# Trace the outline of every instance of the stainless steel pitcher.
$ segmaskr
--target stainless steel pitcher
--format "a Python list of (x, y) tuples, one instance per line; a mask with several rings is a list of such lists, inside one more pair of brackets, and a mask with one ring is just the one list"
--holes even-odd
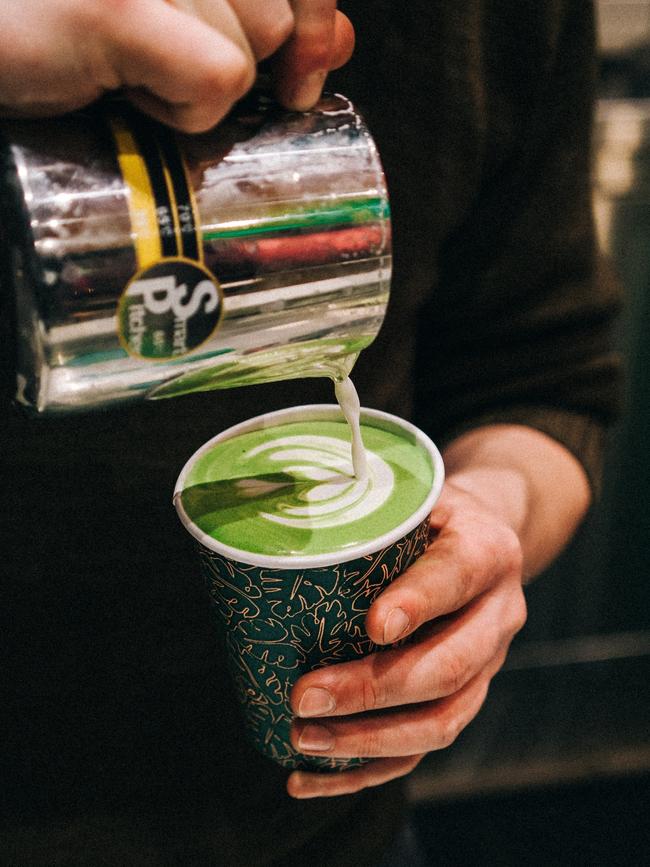
[(345, 378), (360, 351), (376, 337), (386, 310), (390, 276), (390, 221), (385, 181), (374, 143), (362, 119), (344, 96), (325, 96), (313, 112), (287, 113), (262, 94), (254, 94), (211, 132), (195, 136), (179, 135), (117, 101), (58, 119), (2, 122), (1, 203), (15, 300), (17, 341), (17, 400), (40, 413), (101, 408), (111, 404), (311, 375)]

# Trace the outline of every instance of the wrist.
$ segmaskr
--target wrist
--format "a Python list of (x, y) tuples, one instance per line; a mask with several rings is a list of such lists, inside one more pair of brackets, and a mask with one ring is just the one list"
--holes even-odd
[(529, 577), (536, 575), (556, 557), (568, 542), (587, 511), (591, 496), (585, 471), (574, 456), (564, 446), (539, 431), (519, 425), (491, 425), (463, 434), (443, 451), (449, 483), (470, 493), (489, 509), (490, 513), (505, 522), (519, 537), (524, 558), (524, 574)]

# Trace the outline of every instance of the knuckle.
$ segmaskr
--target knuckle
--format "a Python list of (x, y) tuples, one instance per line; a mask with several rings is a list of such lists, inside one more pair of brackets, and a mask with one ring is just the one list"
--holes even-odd
[(465, 657), (457, 653), (448, 655), (443, 661), (440, 669), (439, 682), (439, 690), (442, 695), (451, 695), (457, 692), (466, 683), (469, 678), (471, 669), (469, 660)]
[(463, 589), (469, 591), (476, 575), (491, 576), (515, 576), (520, 580), (523, 569), (523, 554), (521, 544), (517, 533), (511, 528), (505, 524), (486, 527), (484, 532), (476, 535), (471, 539), (463, 539), (463, 549), (465, 564), (465, 568), (461, 577), (466, 583)]
[(208, 92), (219, 91), (229, 96), (233, 101), (240, 98), (253, 86), (255, 79), (255, 64), (242, 52), (234, 52), (228, 62), (212, 70), (210, 75), (206, 76), (205, 87), (210, 88)]
[(470, 573), (479, 568), (485, 558), (486, 548), (491, 543), (491, 537), (484, 532), (477, 532), (475, 528), (471, 528), (471, 533), (464, 528), (455, 530), (449, 541), (451, 550), (461, 552), (466, 571)]
[(361, 757), (374, 757), (383, 755), (383, 738), (380, 732), (371, 730), (364, 733), (361, 739), (358, 754)]
[(442, 718), (440, 722), (440, 728), (438, 740), (439, 748), (444, 749), (450, 746), (455, 742), (463, 727), (459, 718), (455, 715), (451, 715)]
[(476, 562), (472, 559), (466, 568), (460, 570), (458, 577), (458, 584), (456, 590), (456, 596), (458, 607), (462, 607), (464, 603), (475, 595), (474, 586), (477, 573), (480, 573), (480, 562), (477, 558)]
[(381, 683), (371, 677), (365, 677), (362, 682), (361, 695), (362, 711), (371, 711), (380, 708), (385, 707), (386, 692)]
[(328, 69), (331, 57), (331, 47), (328, 43), (321, 41), (315, 41), (310, 44), (308, 53), (307, 62), (311, 68), (317, 70)]
[(204, 107), (197, 107), (177, 109), (172, 107), (168, 121), (171, 125), (183, 132), (193, 134), (204, 132), (216, 123), (220, 117), (214, 113), (207, 112)]
[(397, 779), (404, 777), (411, 773), (420, 761), (420, 757), (413, 757), (393, 770), (391, 773), (386, 775), (386, 781)]
[[(454, 594), (460, 606), (470, 597), (474, 595), (473, 591), (476, 575), (481, 573), (485, 567), (486, 553), (486, 541), (474, 533), (462, 533), (454, 530), (448, 534), (447, 541), (449, 548), (447, 554), (452, 556), (455, 560), (457, 567), (454, 577), (455, 581)], [(458, 551), (460, 556), (455, 556)]]
[(106, 4), (96, 3), (83, 4), (75, 0), (68, 5), (66, 13), (66, 22), (74, 33), (92, 34), (89, 41), (93, 44), (111, 43), (116, 20), (120, 20), (119, 16), (126, 14), (122, 9), (115, 9), (116, 4), (112, 2)]
[(294, 16), (289, 6), (284, 2), (268, 20), (263, 30), (258, 37), (256, 46), (256, 52), (258, 59), (265, 59), (277, 51), (288, 39), (293, 32), (294, 24)]
[(311, 71), (324, 70), (329, 68), (332, 52), (332, 42), (331, 35), (325, 27), (312, 28), (308, 31), (304, 30), (297, 35), (295, 50), (297, 65), (306, 73)]
[(369, 786), (374, 784), (374, 777), (367, 773), (356, 771), (346, 783), (343, 794), (357, 794)]
[(525, 624), (527, 619), (527, 605), (524, 593), (520, 585), (519, 585), (516, 592), (512, 615), (513, 621), (513, 634), (519, 632)]
[(523, 564), (523, 554), (520, 540), (518, 534), (509, 526), (505, 524), (497, 524), (492, 526), (483, 539), (483, 557), (495, 574), (521, 575)]
[(176, 107), (174, 113), (178, 126), (188, 133), (197, 133), (207, 130), (221, 119), (232, 103), (244, 95), (254, 83), (255, 72), (253, 63), (248, 61), (244, 54), (237, 52), (226, 64), (212, 65), (204, 71), (192, 95), (190, 104)]
[(511, 538), (507, 528), (495, 528), (491, 533), (487, 534), (484, 540), (483, 555), (485, 562), (491, 574), (496, 576), (500, 574), (505, 570), (510, 571), (511, 551)]
[(171, 118), (171, 125), (173, 126), (182, 132), (190, 134), (196, 134), (207, 131), (213, 123), (204, 121), (201, 117), (196, 117), (191, 115), (189, 116), (185, 116), (181, 119)]
[(425, 753), (420, 753), (410, 757), (409, 770), (411, 771), (417, 767), (427, 754)]
[(518, 536), (512, 528), (505, 528), (501, 541), (502, 552), (501, 556), (504, 563), (508, 565), (509, 571), (520, 577), (523, 569), (523, 553), (521, 543)]
[(119, 31), (122, 22), (133, 20), (138, 13), (133, 9), (133, 0), (103, 0), (103, 2), (84, 2), (84, 0), (73, 0), (68, 5), (67, 13), (68, 19), (78, 24), (80, 33), (92, 33), (101, 36), (109, 36)]
[(131, 11), (134, 4), (132, 0), (102, 0), (102, 2), (93, 2), (89, 3), (82, 0), (74, 0), (73, 5), (77, 7), (85, 6), (88, 11), (95, 9), (98, 13), (104, 12), (107, 16), (112, 17), (117, 14), (124, 14)]

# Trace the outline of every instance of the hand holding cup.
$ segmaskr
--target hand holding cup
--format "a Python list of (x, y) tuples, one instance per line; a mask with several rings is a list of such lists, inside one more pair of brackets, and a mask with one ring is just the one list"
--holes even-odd
[(386, 649), (360, 660), (315, 671), (302, 677), (292, 691), (291, 703), (297, 718), (292, 731), (293, 746), (304, 754), (336, 757), (357, 756), (372, 757), (372, 761), (357, 769), (332, 776), (295, 772), (287, 783), (290, 794), (299, 798), (348, 794), (410, 773), (427, 752), (449, 746), (480, 710), (492, 678), (503, 664), (511, 639), (525, 622), (526, 608), (521, 584), (522, 568), (521, 546), (514, 532), (477, 499), (448, 481), (430, 519), (435, 537), (424, 554), (376, 598), (366, 620), (368, 634), (378, 646), (408, 639), (402, 646)]

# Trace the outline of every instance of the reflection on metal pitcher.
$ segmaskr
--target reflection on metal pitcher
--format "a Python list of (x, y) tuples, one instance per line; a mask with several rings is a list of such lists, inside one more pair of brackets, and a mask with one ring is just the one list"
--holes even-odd
[(375, 338), (385, 314), (390, 276), (390, 222), (385, 182), (375, 146), (363, 122), (347, 98), (326, 96), (313, 112), (286, 113), (264, 96), (256, 93), (209, 134), (182, 136), (118, 103), (47, 121), (9, 121), (2, 123), (4, 210), (12, 215), (10, 241), (17, 310), (19, 401), (41, 413), (100, 407), (113, 403), (306, 376), (346, 377), (360, 351)]

